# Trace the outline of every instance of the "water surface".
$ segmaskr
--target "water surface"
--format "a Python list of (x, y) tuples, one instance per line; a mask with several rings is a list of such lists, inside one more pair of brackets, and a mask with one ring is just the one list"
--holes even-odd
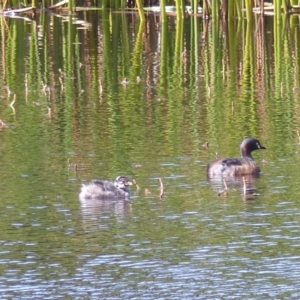
[[(22, 20), (8, 20), (9, 31), (2, 33), (11, 37), (16, 44), (2, 36), (1, 53), (5, 59), (1, 76), (6, 86), (1, 91), (1, 120), (7, 124), (0, 130), (1, 198), (0, 226), (2, 234), (0, 241), (0, 291), (3, 298), (85, 299), (288, 299), (299, 298), (300, 243), (299, 238), (299, 138), (297, 132), (299, 127), (297, 86), (292, 89), (295, 73), (291, 73), (292, 62), (287, 58), (278, 66), (276, 47), (271, 46), (259, 48), (255, 43), (249, 46), (258, 57), (263, 48), (269, 55), (265, 62), (273, 69), (255, 73), (258, 61), (243, 51), (245, 46), (235, 47), (236, 55), (228, 57), (225, 28), (206, 27), (199, 21), (198, 28), (203, 37), (198, 43), (191, 39), (184, 52), (177, 53), (178, 37), (173, 18), (169, 24), (168, 43), (160, 43), (160, 38), (165, 39), (155, 17), (149, 17), (147, 24), (151, 40), (145, 39), (139, 44), (140, 29), (129, 15), (113, 15), (114, 27), (110, 28), (110, 19), (104, 14), (86, 16), (84, 28), (59, 18), (49, 16), (54, 34), (41, 26), (43, 19), (28, 23)], [(242, 182), (229, 183), (227, 193), (219, 193), (225, 186), (206, 181), (205, 166), (218, 154), (222, 156), (238, 156), (240, 143), (244, 136), (256, 136), (268, 150), (253, 153), (262, 170), (261, 177), (251, 183), (252, 193), (244, 195)], [(93, 178), (113, 179), (121, 173), (136, 180), (138, 185), (131, 188), (131, 201), (81, 203), (78, 198), (79, 186)], [(271, 21), (265, 19), (266, 41), (276, 38)], [(238, 36), (250, 41), (246, 23), (242, 23), (237, 31)], [(184, 25), (184, 41), (189, 41), (192, 22), (189, 18)], [(285, 37), (285, 43), (291, 43), (292, 28)], [(164, 197), (160, 197), (160, 177), (163, 183)], [(8, 51), (14, 58), (9, 66)], [(224, 58), (231, 58), (230, 63), (224, 64)], [(130, 83), (121, 84), (126, 76)], [(209, 148), (201, 146), (209, 141)]]

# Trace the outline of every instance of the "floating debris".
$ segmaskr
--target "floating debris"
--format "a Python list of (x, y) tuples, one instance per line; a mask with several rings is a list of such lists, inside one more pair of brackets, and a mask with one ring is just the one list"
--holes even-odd
[(11, 128), (13, 127), (7, 124), (2, 120), (0, 118), (0, 128)]
[(164, 188), (163, 183), (161, 178), (159, 178), (160, 188), (160, 195), (159, 196), (161, 200), (164, 196)]
[(75, 164), (71, 163), (71, 161), (69, 157), (67, 161), (68, 163), (68, 169), (74, 169), (75, 171), (76, 173), (78, 168), (77, 164)]
[(128, 85), (129, 81), (126, 77), (121, 81), (122, 86), (123, 85), (124, 86)]
[(101, 97), (103, 92), (102, 82), (100, 78), (99, 81), (99, 91)]
[(132, 180), (132, 181), (135, 186), (136, 184), (137, 190), (137, 192), (140, 188), (137, 183), (135, 179)]
[(149, 189), (147, 187), (145, 190), (145, 196), (147, 196), (151, 195), (151, 193)]
[(44, 94), (50, 93), (51, 91), (51, 90), (50, 86), (46, 84), (42, 81), (41, 83), (42, 85), (42, 90)]
[(14, 115), (15, 113), (15, 111), (14, 104), (16, 100), (16, 94), (14, 94), (13, 100), (10, 104), (10, 107), (12, 108)]
[(52, 110), (49, 106), (48, 108), (48, 117), (51, 118), (52, 116)]
[(5, 86), (5, 87), (7, 91), (7, 97), (11, 97), (10, 96), (12, 93), (9, 87), (10, 86)]
[(207, 149), (209, 148), (209, 142), (204, 142), (206, 143), (202, 144), (202, 148), (203, 147)]

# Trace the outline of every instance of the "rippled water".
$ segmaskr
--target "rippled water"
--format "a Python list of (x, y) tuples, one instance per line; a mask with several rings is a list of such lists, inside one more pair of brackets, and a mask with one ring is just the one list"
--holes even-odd
[[(256, 194), (250, 199), (244, 199), (242, 188), (238, 185), (230, 186), (227, 194), (218, 195), (212, 185), (206, 181), (204, 167), (190, 157), (179, 158), (171, 164), (161, 164), (162, 172), (168, 175), (171, 166), (173, 175), (162, 178), (165, 186), (165, 198), (159, 199), (158, 178), (149, 178), (140, 184), (140, 190), (132, 189), (132, 202), (103, 202), (80, 204), (77, 194), (81, 179), (71, 177), (44, 184), (43, 194), (26, 200), (22, 194), (12, 203), (2, 203), (1, 222), (1, 295), (6, 298), (13, 297), (55, 299), (63, 298), (124, 299), (242, 298), (299, 298), (300, 240), (299, 208), (297, 194), (298, 187), (284, 181), (279, 161), (277, 170), (272, 166), (276, 161), (264, 165), (262, 177), (256, 181)], [(145, 195), (142, 185), (146, 185), (153, 193)], [(20, 189), (24, 187), (22, 181), (31, 179), (19, 177)], [(188, 173), (187, 165), (194, 171)]]
[[(298, 121), (281, 113), (283, 106), (298, 101), (287, 95), (278, 100), (269, 90), (263, 103), (259, 92), (242, 99), (245, 103), (236, 98), (240, 91), (232, 90), (219, 105), (218, 99), (224, 95), (224, 86), (212, 86), (211, 94), (206, 95), (201, 73), (199, 87), (181, 87), (174, 77), (165, 96), (158, 84), (154, 86), (134, 84), (126, 88), (117, 83), (122, 74), (114, 74), (117, 82), (107, 82), (100, 98), (89, 75), (99, 72), (106, 79), (100, 71), (102, 64), (96, 65), (76, 48), (84, 65), (71, 77), (65, 76), (65, 89), (56, 82), (51, 93), (41, 93), (39, 83), (32, 82), (25, 96), (23, 83), (26, 73), (15, 74), (11, 87), (18, 96), (13, 108), (4, 88), (1, 92), (1, 117), (9, 126), (0, 129), (1, 200), (0, 205), (0, 294), (3, 299), (274, 299), (298, 299), (300, 292), (300, 217), (299, 152)], [(225, 193), (223, 183), (207, 182), (205, 167), (216, 155), (238, 155), (240, 142), (243, 135), (256, 134), (268, 150), (253, 153), (263, 171), (260, 177), (247, 183), (248, 191), (244, 193), (242, 181), (228, 182), (228, 189)], [(81, 203), (78, 198), (79, 187), (94, 177), (112, 179), (123, 173), (138, 182), (131, 189), (131, 201), (100, 201)], [(147, 57), (156, 57), (155, 49), (146, 48)], [(55, 78), (62, 75), (56, 68), (52, 74)], [(160, 177), (163, 183), (164, 197), (161, 198)], [(83, 43), (87, 37), (79, 35), (78, 39)], [(102, 59), (101, 38), (98, 47)], [(208, 42), (205, 52), (212, 51)], [(249, 111), (253, 112), (250, 123), (248, 116)], [(208, 149), (200, 145), (208, 141)], [(159, 40), (157, 30), (153, 36)], [(20, 65), (24, 64), (24, 59), (20, 58)], [(68, 158), (76, 167), (69, 165)]]

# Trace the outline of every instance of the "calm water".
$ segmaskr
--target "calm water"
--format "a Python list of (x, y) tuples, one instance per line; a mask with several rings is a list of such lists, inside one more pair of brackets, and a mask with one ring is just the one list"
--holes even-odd
[[(10, 67), (7, 62), (1, 67), (3, 83), (13, 92), (9, 96), (5, 87), (1, 91), (1, 118), (9, 127), (2, 126), (0, 133), (1, 196), (0, 207), (0, 294), (5, 299), (262, 299), (298, 299), (300, 295), (300, 230), (299, 139), (296, 131), (300, 127), (297, 109), (299, 101), (296, 89), (286, 88), (293, 80), (290, 60), (276, 67), (260, 82), (252, 73), (226, 81), (218, 66), (205, 68), (211, 56), (222, 65), (225, 43), (220, 28), (218, 53), (214, 53), (213, 29), (209, 26), (207, 43), (201, 42), (199, 60), (193, 60), (193, 49), (186, 62), (192, 73), (187, 76), (184, 68), (177, 74), (176, 58), (169, 54), (175, 50), (170, 47), (166, 67), (160, 65), (160, 33), (152, 19), (148, 28), (151, 41), (144, 41), (140, 56), (135, 57), (137, 30), (128, 18), (113, 16), (130, 34), (124, 45), (118, 38), (119, 26), (107, 38), (105, 30), (108, 20), (87, 15), (85, 28), (55, 18), (51, 20), (53, 30), (62, 30), (64, 35), (50, 38), (38, 23), (16, 20), (7, 20), (11, 36), (17, 36), (17, 48), (7, 40), (5, 49), (1, 43), (1, 56), (14, 56)], [(241, 182), (230, 184), (227, 193), (218, 194), (224, 186), (206, 181), (205, 166), (216, 155), (239, 155), (239, 145), (244, 135), (255, 135), (268, 150), (253, 153), (263, 171), (260, 178), (251, 183), (254, 193), (244, 195)], [(131, 188), (132, 198), (130, 202), (104, 202), (80, 203), (78, 199), (80, 185), (93, 178), (112, 179), (122, 173), (136, 180), (138, 185)], [(266, 50), (272, 64), (276, 64), (276, 52), (272, 42)], [(164, 197), (160, 198), (159, 177), (164, 184)], [(103, 43), (116, 42), (110, 53)], [(175, 34), (171, 19), (170, 40), (174, 42)], [(67, 29), (74, 34), (74, 43), (68, 41)], [(127, 86), (119, 84), (126, 76), (131, 80)], [(131, 81), (137, 74), (141, 75), (142, 83)], [(269, 23), (266, 39), (274, 32)], [(68, 159), (77, 165), (77, 171), (68, 164)], [(199, 66), (199, 74), (193, 71), (196, 61)], [(207, 71), (212, 82), (206, 82)], [(201, 147), (208, 140), (209, 148)], [(200, 25), (199, 32), (204, 35), (204, 30)], [(252, 50), (258, 54), (257, 44)], [(13, 104), (13, 93), (18, 96)]]

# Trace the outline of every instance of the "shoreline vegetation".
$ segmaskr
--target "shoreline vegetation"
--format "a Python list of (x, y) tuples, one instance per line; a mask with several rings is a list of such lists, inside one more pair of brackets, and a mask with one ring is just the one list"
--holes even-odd
[(169, 3), (165, 0), (147, 0), (107, 1), (87, 0), (83, 1), (63, 0), (55, 3), (44, 0), (38, 3), (36, 0), (30, 2), (26, 1), (22, 2), (11, 0), (4, 0), (0, 5), (0, 15), (9, 17), (13, 17), (31, 14), (33, 17), (37, 14), (47, 12), (64, 13), (66, 12), (71, 13), (79, 11), (99, 10), (108, 9), (119, 11), (125, 11), (138, 12), (141, 21), (145, 21), (145, 13), (150, 13), (161, 14), (163, 19), (167, 16), (176, 16), (177, 19), (184, 18), (187, 16), (192, 16), (201, 17), (207, 19), (215, 19), (220, 17), (229, 20), (233, 18), (240, 18), (253, 19), (253, 13), (263, 15), (271, 15), (280, 16), (283, 14), (300, 14), (300, 4), (298, 0), (280, 0), (273, 3), (260, 0), (256, 1), (248, 0), (241, 1), (229, 0), (209, 0), (197, 1), (195, 0), (177, 1)]

